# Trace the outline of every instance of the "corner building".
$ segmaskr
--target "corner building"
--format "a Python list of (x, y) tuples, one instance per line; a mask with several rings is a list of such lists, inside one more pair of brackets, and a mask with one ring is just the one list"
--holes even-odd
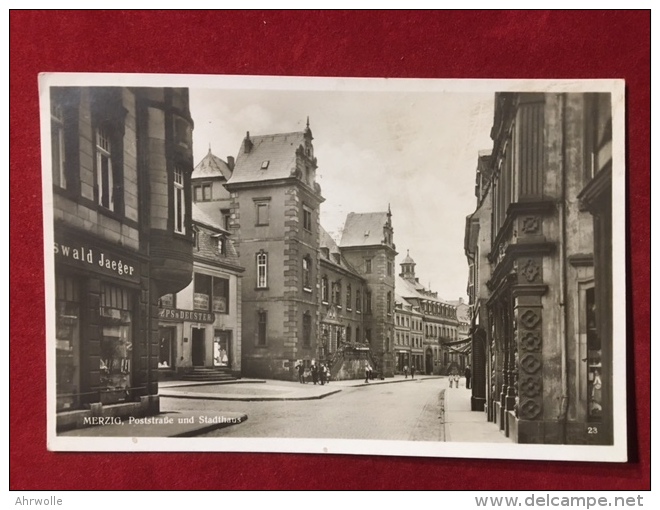
[(51, 164), (53, 193), (56, 312), (56, 405), (58, 430), (80, 426), (85, 418), (101, 416), (141, 416), (158, 412), (158, 300), (162, 295), (178, 291), (190, 282), (192, 271), (190, 176), (192, 169), (192, 120), (189, 114), (187, 89), (98, 87), (52, 87), (50, 91)]
[[(468, 258), (473, 269), (470, 279), (471, 301), (479, 307), (474, 316), (474, 353), (482, 353), (485, 338), (486, 360), (474, 358), (475, 382), (473, 405), (483, 401), (484, 381), (487, 415), (508, 436), (520, 443), (565, 444), (612, 444), (612, 436), (611, 231), (612, 114), (610, 93), (498, 93), (495, 97), (492, 155), (480, 161), (477, 191), (479, 206), (467, 223), (466, 242)], [(487, 259), (488, 275), (482, 274)], [(491, 230), (489, 236), (480, 234), (485, 229)]]
[(230, 192), (228, 224), (241, 266), (245, 268), (242, 289), (242, 373), (246, 376), (295, 380), (294, 366), (299, 360), (307, 365), (317, 361), (329, 364), (334, 378), (364, 377), (364, 368), (369, 362), (382, 377), (393, 374), (394, 300), (394, 246), (390, 212), (349, 215), (339, 246), (320, 225), (320, 207), (324, 200), (316, 176), (317, 163), (314, 153), (312, 132), (308, 123), (304, 131), (258, 136), (246, 135), (224, 187)]

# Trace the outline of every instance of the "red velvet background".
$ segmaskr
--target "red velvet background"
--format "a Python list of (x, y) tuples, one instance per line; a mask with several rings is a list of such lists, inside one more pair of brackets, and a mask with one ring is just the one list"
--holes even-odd
[[(648, 490), (650, 484), (650, 11), (312, 11), (11, 11), (10, 16), (10, 265), (10, 368), (10, 489), (21, 489), (347, 489), (605, 489)], [(629, 336), (629, 422), (630, 462), (623, 464), (279, 454), (205, 453), (120, 453), (53, 453), (46, 451), (43, 257), (37, 73), (48, 71), (140, 73), (162, 73), (445, 78), (625, 78), (627, 90)]]

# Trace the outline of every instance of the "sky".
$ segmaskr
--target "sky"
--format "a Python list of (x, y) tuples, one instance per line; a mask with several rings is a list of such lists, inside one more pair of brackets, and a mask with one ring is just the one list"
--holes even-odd
[(226, 161), (229, 155), (236, 156), (247, 131), (253, 136), (304, 130), (308, 116), (314, 139), (314, 150), (318, 163), (317, 176), (325, 201), (321, 206), (321, 223), (338, 241), (348, 212), (384, 212), (391, 207), (395, 243), (398, 253), (396, 261), (397, 274), (408, 249), (416, 264), (416, 277), (446, 301), (466, 297), (468, 267), (463, 247), (465, 219), (476, 207), (474, 188), (478, 151), (493, 148), (489, 134), (493, 120), (494, 91), (468, 91), (455, 87), (449, 92), (440, 86), (406, 87), (394, 80), (381, 80), (372, 91), (368, 80), (361, 80), (357, 88), (342, 82), (310, 90), (258, 89), (190, 89), (190, 109), (195, 125), (193, 135), (193, 152), (196, 165), (210, 149), (215, 155)]

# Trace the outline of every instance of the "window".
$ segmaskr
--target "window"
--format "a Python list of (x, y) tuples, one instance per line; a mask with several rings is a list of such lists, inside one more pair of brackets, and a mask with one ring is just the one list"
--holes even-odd
[(365, 342), (370, 344), (371, 342), (371, 329), (367, 328), (366, 330), (365, 328)]
[(158, 299), (158, 304), (159, 308), (175, 308), (176, 298), (175, 300), (176, 295), (172, 293), (161, 296), (159, 300)]
[(311, 232), (312, 230), (312, 210), (305, 206), (303, 206), (303, 228), (307, 231)]
[(269, 165), (269, 160), (264, 160), (261, 165), (261, 170), (265, 170), (268, 169)]
[(351, 311), (352, 307), (352, 292), (351, 283), (347, 284), (346, 293), (346, 309)]
[(195, 273), (193, 278), (194, 282), (193, 297), (193, 310), (200, 310), (209, 311), (212, 297), (212, 287), (213, 279), (210, 275)]
[(341, 307), (341, 283), (342, 282), (338, 281), (333, 283), (333, 304), (337, 306), (337, 307)]
[(255, 201), (256, 213), (256, 226), (265, 226), (269, 224), (269, 201)]
[(200, 235), (199, 231), (197, 227), (193, 227), (192, 230), (192, 234), (193, 248), (197, 250), (199, 250), (199, 239)]
[(226, 231), (230, 229), (231, 219), (231, 215), (230, 210), (226, 209), (222, 209), (221, 211), (222, 217), (222, 223), (223, 227)]
[(358, 344), (361, 341), (360, 330), (359, 326), (357, 327), (356, 328), (355, 336), (355, 340)]
[(303, 316), (303, 346), (311, 346), (311, 329), (312, 325), (311, 316), (309, 312), (305, 312)]
[(190, 126), (188, 122), (183, 118), (178, 116), (174, 116), (174, 140), (177, 145), (181, 147), (188, 148), (191, 146), (191, 137), (192, 131)]
[(258, 323), (257, 332), (257, 345), (264, 346), (267, 344), (267, 319), (268, 319), (266, 310), (259, 310), (257, 313), (257, 325)]
[[(387, 294), (387, 314), (389, 315), (391, 314), (392, 294), (393, 293), (389, 292)], [(409, 326), (408, 319), (406, 319), (407, 326)]]
[(367, 314), (371, 314), (372, 312), (372, 302), (371, 304), (372, 299), (372, 295), (370, 291), (366, 291), (365, 294), (365, 313)]
[(224, 278), (217, 277), (213, 277), (213, 311), (222, 314), (229, 314), (229, 280)]
[(62, 104), (51, 97), (51, 146), (52, 162), (53, 184), (63, 189), (67, 189), (67, 182), (65, 168), (65, 148), (64, 125), (64, 114)]
[(322, 302), (323, 302), (327, 304), (328, 303), (329, 295), (328, 281), (327, 276), (323, 276), (321, 282), (321, 294)]
[(79, 406), (80, 388), (80, 316), (81, 302), (77, 279), (56, 274), (56, 376), (57, 410), (69, 410)]
[(302, 261), (302, 272), (303, 288), (306, 290), (311, 291), (311, 259), (309, 256), (305, 256)]
[(185, 234), (185, 200), (184, 179), (184, 175), (181, 167), (177, 165), (174, 171), (173, 187), (174, 201), (173, 205), (174, 207), (174, 231), (181, 234)]
[(102, 403), (114, 403), (128, 400), (130, 396), (132, 369), (132, 296), (126, 289), (110, 285), (102, 284), (100, 295), (100, 329), (99, 386), (107, 391), (102, 391)]
[(222, 235), (218, 235), (217, 238), (217, 247), (219, 255), (223, 256), (227, 254), (227, 239)]
[(362, 300), (361, 293), (360, 289), (357, 289), (356, 292), (355, 306), (357, 312), (361, 312), (362, 308)]
[(194, 186), (194, 198), (195, 202), (210, 201), (212, 200), (212, 188), (211, 184), (201, 184)]
[(114, 180), (112, 158), (112, 148), (110, 132), (107, 126), (102, 126), (96, 129), (96, 164), (97, 178), (98, 200), (99, 205), (109, 210), (114, 211), (115, 207)]
[(393, 262), (388, 260), (387, 265), (387, 274), (388, 276), (392, 276), (393, 272)]
[(365, 259), (365, 273), (370, 274), (372, 271), (372, 260), (370, 259)]
[(256, 258), (257, 272), (257, 288), (268, 288), (268, 279), (267, 281), (268, 273), (268, 254), (262, 251), (257, 254)]
[(349, 324), (346, 328), (346, 337), (345, 341), (349, 343), (351, 343), (352, 339), (352, 330), (350, 325)]

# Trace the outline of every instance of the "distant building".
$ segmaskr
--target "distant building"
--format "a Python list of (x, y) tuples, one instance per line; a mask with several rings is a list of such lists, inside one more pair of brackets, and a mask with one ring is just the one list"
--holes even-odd
[[(401, 272), (397, 278), (396, 284), (397, 294), (401, 300), (401, 306), (397, 308), (397, 314), (400, 315), (399, 323), (404, 322), (409, 314), (406, 310), (406, 304), (411, 307), (411, 315), (421, 313), (421, 358), (418, 346), (411, 350), (411, 357), (413, 365), (421, 372), (427, 374), (447, 374), (453, 371), (462, 371), (465, 366), (465, 353), (456, 347), (459, 325), (456, 314), (456, 306), (438, 297), (438, 294), (424, 287), (416, 276), (414, 260), (408, 254), (401, 264)], [(414, 338), (419, 339), (417, 333)]]
[(497, 93), (495, 99), (492, 155), (480, 157), (477, 175), (477, 210), (466, 222), (466, 252), (471, 269), (468, 285), (471, 303), (475, 308), (472, 325), (475, 384), (473, 392), (473, 409), (485, 399), (488, 415), (506, 434), (521, 443), (568, 444), (612, 444), (612, 399), (611, 192), (612, 146), (611, 103), (610, 93)]
[(139, 416), (158, 412), (158, 300), (162, 295), (177, 292), (189, 284), (193, 271), (190, 178), (192, 170), (192, 121), (189, 110), (187, 89), (160, 88), (82, 87), (51, 87), (50, 91), (55, 270), (54, 278), (56, 319), (56, 402), (58, 430), (80, 426), (85, 418), (101, 416)]

